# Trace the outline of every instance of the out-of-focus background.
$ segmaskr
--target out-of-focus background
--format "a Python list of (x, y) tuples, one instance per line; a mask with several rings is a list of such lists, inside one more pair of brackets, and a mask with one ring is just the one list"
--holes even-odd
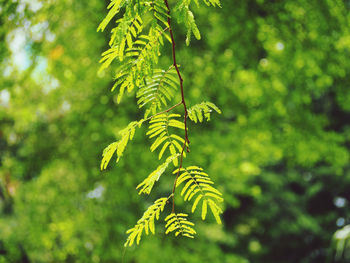
[[(189, 158), (192, 163), (205, 167), (225, 199), (222, 227), (212, 218), (203, 223), (197, 213), (193, 216), (198, 234), (194, 240), (165, 236), (162, 220), (156, 225), (156, 236), (144, 236), (140, 246), (129, 248), (125, 251), (124, 262), (147, 263), (155, 262), (274, 263), (349, 262), (350, 210), (350, 168), (349, 164), (350, 138), (350, 0), (286, 0), (282, 1), (252, 0), (222, 0), (222, 8), (192, 7), (202, 36), (202, 41), (192, 40), (190, 47), (186, 47), (184, 26), (174, 25), (179, 61), (184, 78), (185, 92), (189, 106), (208, 99), (222, 109), (223, 115), (213, 115), (212, 122), (190, 126), (191, 152)], [(106, 172), (98, 171), (102, 149), (117, 138), (118, 131), (130, 122), (141, 118), (143, 112), (137, 111), (134, 94), (127, 96), (120, 105), (116, 105), (116, 93), (109, 92), (113, 82), (113, 70), (98, 73), (100, 54), (107, 48), (109, 32), (97, 33), (96, 28), (105, 15), (109, 0), (0, 0), (0, 262), (122, 262), (125, 230), (133, 226), (144, 210), (159, 196), (170, 191), (172, 181), (164, 178), (149, 197), (138, 196), (134, 187), (159, 164), (156, 155), (149, 152), (150, 143), (144, 135), (144, 130), (138, 131), (117, 166), (113, 161)], [(163, 49), (162, 67), (170, 65), (170, 46)], [(185, 211), (190, 208), (179, 199), (178, 204)]]

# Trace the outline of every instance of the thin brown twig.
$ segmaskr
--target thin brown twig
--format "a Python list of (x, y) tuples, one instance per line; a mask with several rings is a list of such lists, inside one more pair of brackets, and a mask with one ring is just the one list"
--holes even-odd
[(181, 104), (183, 104), (184, 108), (184, 122), (185, 134), (185, 138), (180, 157), (180, 161), (178, 171), (175, 179), (174, 182), (172, 193), (172, 213), (176, 212), (175, 211), (175, 192), (177, 180), (179, 176), (180, 170), (182, 168), (183, 158), (185, 147), (188, 153), (189, 151), (189, 147), (188, 149), (190, 142), (188, 137), (187, 124), (188, 112), (185, 100), (183, 84), (183, 80), (176, 61), (176, 57), (175, 42), (173, 32), (171, 25), (170, 10), (168, 2), (168, 0), (164, 0), (164, 2), (167, 8), (168, 17), (167, 19), (170, 35), (172, 42), (172, 52), (173, 64), (175, 68), (180, 82), (181, 94), (182, 99)]
[(154, 118), (154, 117), (164, 113), (166, 113), (177, 107), (182, 104), (182, 101), (180, 101), (180, 102), (174, 105), (166, 110), (159, 112), (151, 116), (144, 120), (147, 121), (151, 119)]

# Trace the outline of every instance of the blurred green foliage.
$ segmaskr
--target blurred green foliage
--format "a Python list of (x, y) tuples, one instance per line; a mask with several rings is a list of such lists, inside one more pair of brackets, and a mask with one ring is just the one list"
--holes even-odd
[[(146, 237), (140, 246), (123, 251), (126, 229), (134, 224), (154, 199), (169, 191), (171, 178), (160, 183), (148, 201), (137, 197), (135, 187), (157, 166), (156, 155), (148, 152), (149, 142), (139, 131), (119, 163), (102, 174), (99, 170), (101, 151), (132, 120), (140, 119), (142, 114), (135, 109), (135, 98), (132, 94), (116, 105), (116, 93), (109, 93), (113, 71), (97, 74), (100, 54), (108, 45), (108, 35), (95, 32), (106, 11), (107, 1), (92, 0), (86, 1), (69, 0), (53, 1), (26, 0), (12, 1), (0, 0), (0, 163), (0, 262), (122, 262), (123, 252), (125, 262), (211, 262), (215, 263), (346, 262), (346, 252), (335, 254), (332, 237), (336, 230), (349, 223), (350, 182), (349, 157), (350, 143), (350, 94), (348, 73), (350, 69), (350, 2), (346, 0), (222, 1), (222, 8), (193, 7), (202, 40), (192, 39), (190, 47), (185, 46), (186, 31), (180, 26), (175, 26), (179, 63), (184, 76), (185, 93), (190, 106), (205, 100), (213, 101), (224, 113), (208, 123), (190, 126), (191, 153), (189, 158), (199, 165), (204, 166), (226, 198), (222, 226), (216, 225), (213, 217), (210, 223), (201, 224), (197, 213), (198, 236), (193, 240), (175, 239), (164, 235), (162, 227), (156, 228), (156, 237)], [(171, 49), (163, 49), (162, 65), (169, 65)], [(179, 197), (178, 205), (186, 206)]]

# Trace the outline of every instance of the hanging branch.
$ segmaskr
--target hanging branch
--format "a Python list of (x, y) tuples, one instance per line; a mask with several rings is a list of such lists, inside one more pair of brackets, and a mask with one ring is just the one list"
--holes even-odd
[[(101, 71), (118, 61), (118, 69), (112, 91), (119, 87), (119, 93), (117, 98), (118, 104), (126, 91), (130, 93), (136, 89), (137, 105), (141, 108), (145, 108), (144, 118), (138, 121), (133, 121), (124, 129), (119, 132), (121, 138), (104, 149), (101, 164), (101, 170), (105, 170), (114, 154), (117, 162), (123, 155), (128, 143), (133, 139), (136, 129), (145, 123), (150, 123), (146, 134), (153, 142), (150, 148), (151, 151), (159, 150), (158, 159), (169, 156), (136, 187), (140, 194), (150, 194), (156, 183), (166, 171), (172, 163), (176, 167), (173, 172), (176, 176), (169, 196), (158, 198), (144, 213), (135, 226), (127, 231), (128, 236), (125, 246), (130, 246), (135, 243), (139, 244), (142, 234), (155, 233), (155, 220), (158, 220), (166, 205), (172, 199), (172, 211), (165, 219), (166, 234), (174, 232), (175, 236), (181, 236), (193, 238), (196, 232), (193, 228), (194, 224), (187, 220), (188, 214), (182, 213), (175, 213), (175, 194), (176, 188), (183, 184), (181, 194), (186, 202), (193, 200), (192, 212), (193, 214), (200, 203), (202, 219), (206, 219), (208, 206), (218, 224), (221, 224), (220, 214), (222, 213), (219, 203), (223, 202), (222, 194), (213, 186), (214, 183), (201, 167), (194, 166), (183, 167), (183, 161), (189, 151), (189, 144), (187, 119), (190, 119), (196, 123), (205, 120), (209, 120), (212, 110), (221, 113), (219, 109), (211, 102), (202, 102), (191, 107), (187, 108), (184, 92), (183, 80), (176, 59), (176, 46), (172, 24), (172, 14), (167, 0), (153, 0), (149, 1), (129, 0), (111, 0), (108, 14), (99, 26), (99, 30), (104, 30), (108, 24), (121, 9), (125, 10), (123, 17), (117, 21), (117, 26), (112, 29), (112, 36), (109, 42), (110, 48), (102, 54), (101, 65)], [(192, 33), (199, 40), (200, 34), (187, 0), (180, 0), (175, 11), (187, 30), (186, 44), (189, 44)], [(164, 38), (172, 44), (172, 65), (166, 70), (156, 68), (161, 49), (164, 44)], [(155, 20), (150, 25), (147, 33), (145, 35), (142, 17), (149, 11)], [(183, 104), (184, 113), (182, 122), (178, 120), (181, 115), (169, 112)], [(179, 86), (182, 100), (174, 105), (173, 100)], [(218, 0), (203, 0), (208, 5), (219, 5)], [(180, 130), (184, 130), (184, 138), (177, 134)]]
[[(179, 79), (181, 92), (181, 99), (182, 97), (181, 103), (183, 104), (184, 110), (184, 116), (185, 138), (185, 142), (184, 142), (180, 156), (180, 161), (179, 168), (182, 168), (183, 160), (183, 154), (187, 143), (187, 152), (189, 152), (189, 146), (190, 142), (188, 136), (187, 122), (188, 112), (185, 99), (184, 92), (183, 83), (183, 79), (182, 77), (176, 61), (176, 51), (175, 46), (176, 46), (175, 42), (172, 28), (171, 23), (171, 12), (167, 0), (163, 0), (168, 10), (167, 15), (168, 13), (167, 23), (168, 21), (170, 35), (171, 37), (172, 48), (172, 52), (173, 64), (176, 70)], [(178, 172), (174, 181), (174, 183), (172, 193), (173, 194), (172, 201), (172, 213), (176, 212), (175, 211), (175, 192), (177, 179), (179, 175), (179, 172)]]

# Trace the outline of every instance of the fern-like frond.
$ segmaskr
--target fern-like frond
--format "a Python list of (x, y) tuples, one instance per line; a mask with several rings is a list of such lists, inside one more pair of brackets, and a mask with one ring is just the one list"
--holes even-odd
[[(154, 17), (164, 25), (167, 27), (169, 27), (167, 20), (169, 16), (168, 13), (168, 9), (166, 6), (164, 2), (164, 0), (152, 0), (154, 1), (145, 2), (145, 6), (149, 6), (149, 10), (152, 11)], [(170, 41), (171, 43), (171, 40)]]
[(141, 85), (142, 81), (143, 81), (142, 78), (139, 78), (136, 69), (133, 65), (132, 61), (128, 61), (127, 63), (123, 63), (119, 68), (118, 73), (116, 75), (115, 82), (111, 90), (112, 91), (114, 91), (119, 85), (119, 92), (117, 98), (117, 103), (121, 103), (120, 102), (124, 94), (126, 89), (129, 93), (133, 91), (135, 87), (136, 86)]
[[(133, 47), (125, 49), (125, 54), (123, 55), (127, 58), (120, 67), (116, 76), (116, 81), (113, 86), (112, 91), (119, 86), (120, 91), (119, 92), (117, 100), (118, 104), (120, 102), (124, 93), (126, 88), (131, 93), (135, 87), (140, 87), (145, 85), (145, 79), (153, 74), (153, 69), (154, 65), (158, 63), (158, 57), (160, 54), (160, 46), (163, 45), (163, 35), (165, 31), (158, 26), (155, 26), (150, 29), (149, 35), (142, 35), (138, 36), (138, 39), (133, 42)], [(111, 55), (112, 60), (118, 57), (119, 53), (115, 55)]]
[(192, 32), (193, 34), (197, 40), (200, 40), (201, 38), (200, 32), (195, 22), (194, 16), (192, 12), (188, 9), (185, 13), (185, 23), (187, 30), (186, 38), (186, 42), (187, 46), (190, 44), (191, 36)]
[(158, 60), (158, 56), (160, 55), (160, 46), (164, 45), (163, 36), (167, 29), (164, 29), (158, 25), (154, 25), (156, 26), (151, 27), (148, 35), (140, 35), (138, 39), (134, 43), (134, 47), (127, 49), (125, 55), (131, 58), (135, 61), (138, 68), (140, 71), (145, 65), (145, 63), (152, 65), (157, 64)]
[(139, 244), (143, 232), (144, 230), (147, 236), (150, 232), (155, 235), (155, 225), (154, 221), (159, 219), (160, 212), (162, 212), (167, 202), (168, 198), (159, 198), (145, 211), (143, 215), (137, 222), (137, 224), (126, 232), (129, 235), (124, 245), (125, 247), (130, 246), (132, 246), (136, 238), (136, 244)]
[(169, 156), (164, 163), (157, 167), (157, 169), (150, 174), (143, 182), (139, 184), (136, 188), (137, 189), (142, 188), (139, 190), (139, 194), (145, 193), (146, 194), (150, 194), (151, 191), (155, 182), (157, 182), (166, 169), (172, 161), (180, 155), (178, 154), (174, 154), (170, 156)]
[[(121, 42), (126, 42), (128, 47), (132, 47), (133, 38), (137, 38), (137, 35), (142, 31), (143, 27), (143, 22), (140, 16), (136, 14), (135, 17), (131, 18), (127, 18), (127, 17), (120, 19), (117, 22), (116, 20), (117, 26), (111, 30), (112, 35), (109, 44), (111, 47), (116, 45), (121, 46)], [(125, 44), (122, 45), (125, 46)]]
[[(161, 146), (162, 146), (159, 155), (159, 159), (161, 159), (165, 151), (169, 149), (171, 155), (182, 152), (182, 149), (185, 142), (183, 138), (175, 134), (169, 134), (169, 127), (180, 129), (185, 129), (184, 123), (174, 118), (182, 117), (178, 114), (170, 114), (166, 113), (157, 115), (150, 120), (149, 131), (145, 134), (152, 138), (157, 137), (153, 143), (150, 148), (152, 152)], [(178, 160), (176, 157), (173, 162), (176, 167), (178, 164)], [(183, 154), (185, 158), (186, 156), (185, 150)]]
[(119, 48), (117, 47), (113, 47), (109, 49), (102, 53), (102, 57), (99, 62), (101, 65), (99, 69), (99, 72), (103, 71), (104, 69), (108, 68), (115, 58), (116, 59), (119, 55)]
[(139, 33), (142, 31), (143, 25), (143, 21), (139, 15), (135, 15), (135, 17), (131, 18), (125, 17), (117, 21), (117, 26), (112, 31), (112, 35), (109, 44), (112, 47), (102, 53), (102, 57), (100, 61), (101, 65), (99, 71), (100, 72), (109, 67), (109, 66), (113, 61), (114, 59), (119, 58), (119, 61), (123, 61), (125, 56), (125, 48), (132, 48), (135, 42), (133, 38), (137, 38)]
[(181, 235), (185, 237), (194, 238), (195, 233), (197, 232), (193, 229), (194, 223), (191, 222), (187, 220), (187, 214), (181, 213), (172, 213), (165, 218), (166, 224), (165, 226), (166, 230), (166, 234), (170, 233), (175, 231), (175, 236)]
[(149, 106), (145, 113), (145, 119), (150, 114), (156, 114), (157, 110), (160, 110), (168, 105), (168, 101), (171, 101), (174, 96), (176, 91), (179, 84), (179, 81), (175, 74), (177, 74), (174, 66), (172, 65), (166, 70), (154, 70), (152, 77), (146, 79), (145, 85), (141, 87), (138, 91), (136, 96), (138, 100), (139, 109), (149, 104)]
[(186, 0), (182, 0), (184, 1), (179, 1), (179, 2), (176, 8), (176, 12), (178, 12), (178, 20), (180, 23), (184, 23), (187, 30), (186, 39), (186, 44), (189, 45), (190, 43), (192, 33), (193, 34), (197, 40), (201, 39), (201, 36), (198, 28), (195, 22), (194, 16), (192, 12), (189, 8), (190, 1)]
[(101, 30), (103, 32), (106, 27), (116, 14), (120, 11), (121, 7), (123, 7), (126, 1), (127, 0), (111, 0), (111, 2), (108, 6), (107, 8), (110, 9), (107, 15), (100, 24), (97, 30), (97, 31)]
[(188, 111), (188, 115), (190, 119), (196, 123), (199, 121), (199, 122), (203, 122), (203, 116), (205, 117), (207, 121), (210, 121), (210, 115), (212, 111), (213, 110), (214, 110), (218, 113), (221, 114), (221, 110), (214, 104), (210, 102), (202, 102), (202, 103), (192, 106)]
[(140, 127), (144, 121), (143, 119), (141, 119), (143, 120), (130, 122), (127, 127), (119, 132), (120, 136), (121, 134), (121, 139), (107, 146), (104, 150), (102, 156), (103, 156), (100, 167), (103, 171), (107, 166), (115, 152), (116, 152), (117, 156), (116, 162), (118, 162), (123, 154), (124, 151), (129, 141), (133, 139), (135, 133), (135, 129), (137, 126)]
[(184, 201), (189, 201), (194, 197), (194, 201), (192, 207), (192, 213), (195, 211), (200, 201), (202, 202), (202, 219), (205, 220), (207, 212), (208, 205), (218, 224), (221, 224), (220, 214), (222, 213), (222, 209), (217, 205), (223, 201), (222, 194), (218, 190), (212, 186), (214, 184), (208, 175), (204, 172), (202, 168), (195, 166), (191, 166), (186, 168), (177, 169), (172, 173), (177, 174), (179, 171), (180, 173), (176, 183), (176, 188), (184, 182), (184, 186), (181, 192), (181, 196), (184, 196)]

